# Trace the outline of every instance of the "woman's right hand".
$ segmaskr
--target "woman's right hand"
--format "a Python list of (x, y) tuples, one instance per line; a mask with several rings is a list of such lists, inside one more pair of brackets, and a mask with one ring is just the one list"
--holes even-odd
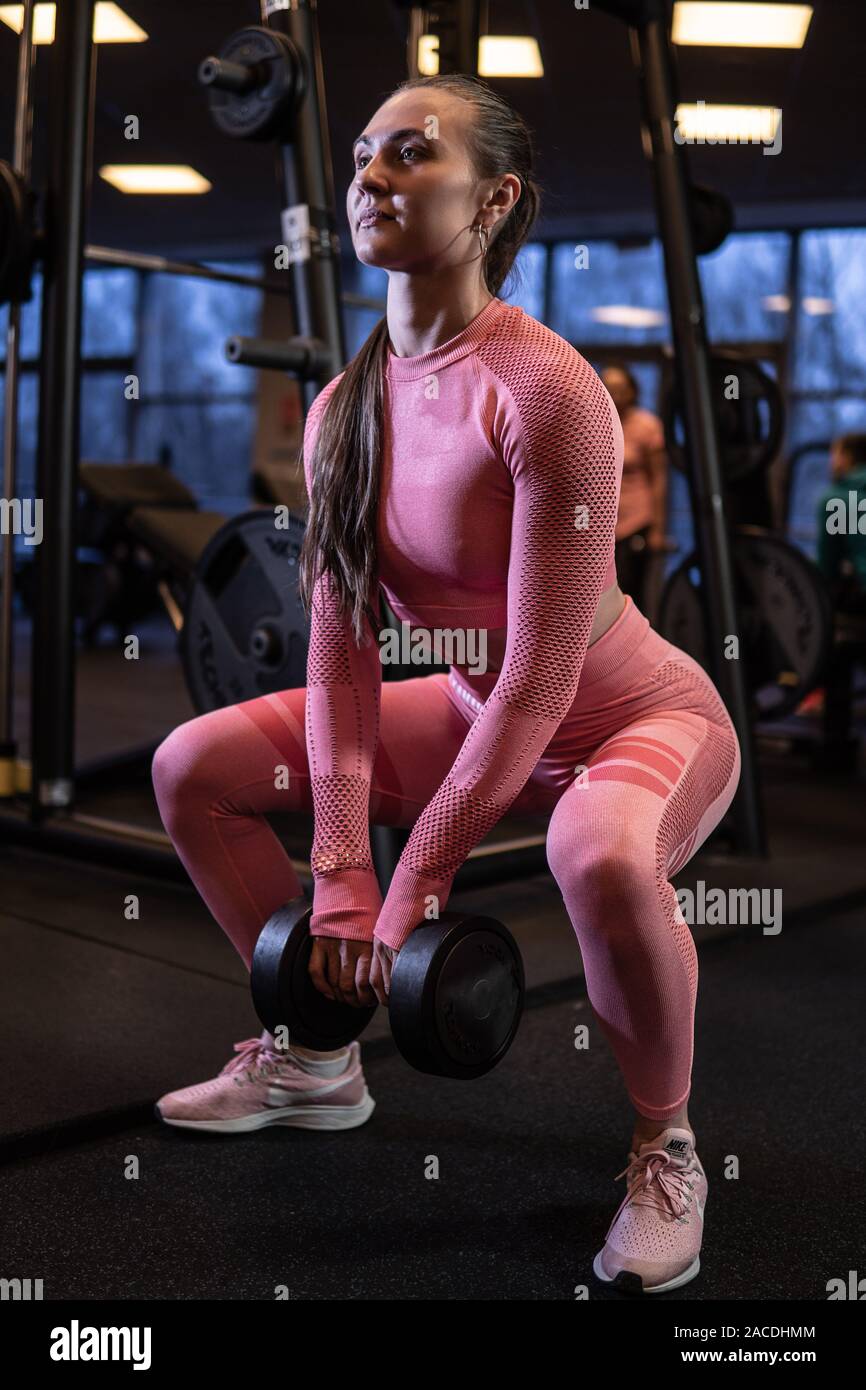
[(370, 970), (373, 956), (373, 943), (369, 941), (314, 936), (309, 966), (309, 974), (314, 985), (325, 997), (354, 1007), (374, 1007), (378, 1001), (369, 983)]

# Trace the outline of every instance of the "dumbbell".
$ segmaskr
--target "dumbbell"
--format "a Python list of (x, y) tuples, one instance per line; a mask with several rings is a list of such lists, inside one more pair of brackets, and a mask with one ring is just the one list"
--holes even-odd
[[(434, 921), (423, 921), (410, 935), (393, 964), (389, 997), (389, 1015), (393, 1039), (404, 1058), (418, 1071), (464, 1080), (479, 1078), (500, 1062), (514, 1040), (522, 1013), (524, 992), (523, 960), (508, 928), (492, 917), (447, 911)], [(308, 973), (313, 940), (309, 930), (313, 908), (304, 894), (279, 908), (260, 931), (250, 968), (253, 1004), (264, 1027), (273, 1034), (281, 1026), (288, 1028), (289, 1042), (318, 1051), (338, 1050), (361, 1035), (374, 1016), (377, 1006), (355, 1007), (331, 1000), (316, 989)]]

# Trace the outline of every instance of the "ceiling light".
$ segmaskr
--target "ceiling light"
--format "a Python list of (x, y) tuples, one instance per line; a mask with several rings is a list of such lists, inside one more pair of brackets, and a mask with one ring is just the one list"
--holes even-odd
[(766, 3), (724, 3), (713, 0), (677, 0), (674, 9), (671, 38), (674, 43), (682, 45), (703, 45), (786, 48), (802, 48), (814, 9), (809, 4)]
[[(478, 55), (478, 74), (483, 77), (543, 77), (544, 69), (537, 41), (531, 37), (488, 35), (480, 37)], [(439, 70), (438, 36), (427, 34), (420, 37), (418, 47), (418, 61), (419, 73), (424, 76), (437, 75)]]
[(776, 294), (763, 297), (761, 301), (762, 307), (766, 310), (770, 312), (786, 313), (790, 311), (791, 304), (789, 296), (782, 294)]
[(828, 315), (834, 313), (835, 309), (834, 303), (831, 299), (827, 298), (812, 296), (805, 296), (802, 301), (802, 306), (805, 313), (812, 316), (821, 315)]
[(663, 311), (627, 305), (609, 305), (595, 307), (591, 312), (591, 318), (598, 322), (616, 326), (641, 328), (660, 326), (666, 322), (667, 316)]
[(211, 190), (212, 184), (188, 165), (104, 165), (99, 170), (100, 177), (123, 193), (132, 194), (200, 194)]
[(781, 123), (781, 108), (766, 106), (744, 106), (729, 104), (710, 104), (700, 101), (696, 103), (682, 103), (676, 108), (675, 117), (679, 139), (683, 143), (709, 144), (774, 143)]
[[(119, 6), (106, 0), (98, 0), (94, 11), (93, 40), (97, 43), (122, 43), (146, 41), (149, 37)], [(33, 35), (35, 44), (50, 44), (54, 42), (56, 5), (52, 3), (37, 3), (34, 9)], [(0, 5), (0, 20), (20, 35), (23, 28), (24, 5)]]

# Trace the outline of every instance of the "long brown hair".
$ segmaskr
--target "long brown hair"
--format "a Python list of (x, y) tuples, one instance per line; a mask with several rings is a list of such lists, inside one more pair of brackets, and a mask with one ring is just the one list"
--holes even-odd
[[(362, 646), (365, 614), (375, 634), (380, 616), (371, 605), (377, 582), (376, 534), (379, 500), (383, 383), (389, 344), (387, 318), (383, 316), (347, 367), (322, 416), (311, 463), (310, 511), (299, 561), (299, 592), (307, 613), (318, 577), (328, 570), (342, 615), (349, 613), (357, 646)], [(505, 282), (538, 214), (541, 193), (533, 178), (533, 146), (528, 126), (514, 108), (480, 79), (459, 73), (407, 79), (391, 95), (415, 88), (431, 88), (455, 94), (473, 108), (474, 120), (466, 123), (465, 138), (477, 179), (490, 179), (513, 171), (521, 180), (521, 195), (506, 217), (496, 223), (482, 264), (486, 286), (494, 297)]]

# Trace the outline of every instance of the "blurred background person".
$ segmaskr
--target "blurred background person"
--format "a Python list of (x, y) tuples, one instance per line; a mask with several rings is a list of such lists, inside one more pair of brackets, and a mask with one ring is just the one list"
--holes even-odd
[(817, 535), (816, 562), (828, 585), (833, 611), (833, 639), (826, 668), (825, 685), (811, 692), (797, 709), (799, 714), (823, 716), (824, 731), (822, 753), (824, 760), (844, 768), (856, 754), (851, 730), (856, 670), (863, 660), (866, 637), (866, 433), (850, 433), (838, 436), (832, 443), (830, 457), (831, 485), (821, 494), (816, 507)]
[[(833, 442), (830, 457), (831, 485), (818, 501), (818, 539), (816, 561), (829, 585), (834, 606), (845, 611), (866, 612), (866, 433), (851, 433), (838, 436)], [(833, 522), (834, 514), (842, 508), (848, 520), (847, 526), (842, 527)], [(856, 494), (852, 505), (850, 496), (851, 492)]]
[(677, 548), (667, 534), (667, 485), (668, 463), (662, 422), (657, 415), (639, 405), (639, 389), (635, 378), (624, 362), (610, 362), (601, 372), (602, 379), (615, 404), (623, 428), (624, 454), (622, 484), (615, 536), (616, 566), (619, 586), (651, 620), (658, 585), (650, 582), (650, 561)]

